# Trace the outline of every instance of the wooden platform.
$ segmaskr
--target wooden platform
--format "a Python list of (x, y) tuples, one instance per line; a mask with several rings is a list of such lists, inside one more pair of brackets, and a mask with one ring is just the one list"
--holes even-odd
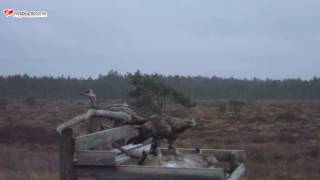
[[(126, 164), (130, 159), (130, 158), (116, 149), (107, 151), (105, 150), (89, 150), (93, 147), (106, 141), (114, 141), (123, 139), (131, 136), (134, 132), (130, 130), (130, 126), (124, 126), (77, 137), (72, 137), (72, 129), (67, 129), (63, 130), (60, 139), (60, 180), (71, 180), (83, 178), (91, 178), (99, 180), (125, 180), (135, 179), (144, 180), (174, 180), (186, 180), (190, 179), (195, 180), (238, 180), (242, 176), (244, 176), (246, 171), (245, 162), (245, 152), (242, 150), (205, 149), (200, 149), (199, 154), (211, 154), (216, 157), (219, 162), (226, 162), (230, 164), (232, 171), (228, 176), (223, 168), (174, 168), (155, 166), (146, 166), (130, 165)], [(123, 148), (130, 151), (131, 153), (140, 154), (144, 151), (147, 151), (151, 148), (149, 144), (145, 145), (139, 144), (141, 145), (133, 145), (123, 146)], [(184, 153), (191, 153), (195, 152), (195, 148), (178, 148), (177, 151)]]

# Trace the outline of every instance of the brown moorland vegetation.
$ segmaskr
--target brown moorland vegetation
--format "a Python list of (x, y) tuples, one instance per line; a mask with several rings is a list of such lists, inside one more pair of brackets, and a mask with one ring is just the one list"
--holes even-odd
[[(170, 114), (181, 117), (194, 117), (198, 121), (198, 126), (182, 135), (175, 146), (181, 147), (217, 148), (230, 149), (247, 149), (249, 171), (247, 179), (262, 180), (313, 180), (320, 179), (320, 101), (200, 101), (194, 109), (184, 109), (175, 106), (167, 108)], [(28, 180), (58, 179), (58, 158), (57, 135), (55, 131), (56, 125), (78, 114), (86, 111), (88, 103), (80, 101), (39, 101), (31, 104), (21, 101), (8, 102), (7, 108), (0, 110), (0, 179), (13, 180), (19, 179)], [(100, 102), (100, 107), (109, 104), (112, 102)], [(85, 124), (84, 122), (75, 128), (81, 129)]]

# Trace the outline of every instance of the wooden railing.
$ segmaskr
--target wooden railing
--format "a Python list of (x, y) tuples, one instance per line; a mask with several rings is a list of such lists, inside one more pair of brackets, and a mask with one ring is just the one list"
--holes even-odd
[[(77, 137), (73, 137), (73, 133), (71, 128), (67, 128), (62, 131), (60, 137), (59, 167), (60, 173), (60, 180), (72, 180), (80, 178), (93, 178), (99, 180), (131, 179), (148, 180), (172, 179), (179, 180), (193, 179), (198, 180), (226, 180), (237, 180), (245, 174), (245, 152), (242, 150), (226, 150), (204, 149), (200, 149), (200, 153), (205, 154), (212, 154), (220, 161), (229, 162), (235, 168), (230, 176), (226, 177), (224, 170), (221, 168), (172, 168), (153, 166), (123, 165), (130, 160), (130, 158), (116, 149), (108, 150), (91, 150), (96, 146), (103, 143), (120, 140), (136, 135), (134, 131), (128, 126), (122, 126)], [(123, 146), (123, 148), (134, 154), (138, 154), (141, 155), (142, 151), (147, 151), (151, 148), (149, 144), (145, 145), (139, 144), (141, 145), (133, 145)], [(181, 153), (194, 152), (194, 149), (178, 148)]]

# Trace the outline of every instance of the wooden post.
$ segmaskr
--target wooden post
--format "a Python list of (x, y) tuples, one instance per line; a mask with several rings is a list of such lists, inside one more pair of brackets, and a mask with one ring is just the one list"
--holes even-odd
[(74, 156), (74, 140), (72, 136), (73, 132), (71, 128), (68, 128), (63, 130), (60, 136), (59, 143), (59, 170), (60, 180), (75, 180), (74, 171), (73, 154)]

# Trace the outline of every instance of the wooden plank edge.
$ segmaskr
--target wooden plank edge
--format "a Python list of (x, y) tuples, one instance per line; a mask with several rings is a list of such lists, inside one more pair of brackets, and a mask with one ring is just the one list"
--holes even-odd
[(74, 138), (75, 140), (76, 151), (77, 150), (86, 150), (94, 147), (102, 143), (110, 141), (114, 141), (130, 137), (136, 135), (136, 132), (128, 125), (124, 126), (105, 130), (85, 135), (79, 136)]
[[(132, 153), (136, 155), (142, 155), (142, 152), (145, 151), (148, 153), (150, 149), (151, 145), (152, 144), (148, 144), (144, 145), (138, 148), (131, 150), (131, 154)], [(128, 156), (124, 154), (119, 154), (121, 155), (117, 155), (116, 158), (116, 162), (119, 166), (120, 165), (132, 159)]]
[(219, 168), (210, 169), (192, 168), (173, 168), (154, 166), (143, 166), (123, 165), (120, 166), (110, 167), (103, 167), (99, 166), (93, 167), (94, 166), (82, 167), (76, 167), (75, 171), (76, 171), (77, 176), (82, 178), (86, 177), (90, 177), (95, 178), (100, 180), (119, 179), (134, 179), (147, 180), (151, 179), (156, 180), (183, 180), (187, 179), (204, 180), (210, 179), (215, 180), (224, 180), (224, 174), (223, 169)]
[(241, 163), (232, 173), (229, 178), (226, 179), (229, 180), (240, 180), (241, 177), (245, 175), (246, 169), (244, 163)]
[(75, 153), (74, 164), (77, 165), (85, 165), (89, 166), (90, 165), (101, 166), (112, 165), (116, 165), (116, 161), (115, 160), (116, 154), (112, 152), (106, 151), (101, 151), (95, 150), (89, 151), (89, 150), (87, 151), (76, 151)]

